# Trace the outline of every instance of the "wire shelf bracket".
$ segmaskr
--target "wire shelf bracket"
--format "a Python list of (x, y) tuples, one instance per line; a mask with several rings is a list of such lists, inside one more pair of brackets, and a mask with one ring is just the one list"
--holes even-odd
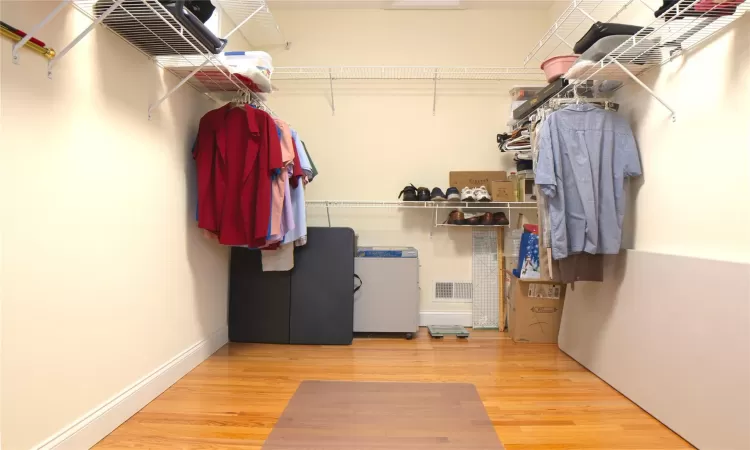
[(63, 0), (41, 21), (31, 28), (25, 36), (12, 47), (12, 60), (14, 64), (20, 64), (20, 59), (19, 52), (21, 48), (45, 26), (67, 6), (70, 0)]
[(115, 0), (112, 4), (69, 44), (59, 52), (48, 62), (47, 73), (48, 78), (52, 79), (52, 70), (54, 65), (59, 61), (76, 45), (98, 25), (104, 20), (122, 4), (124, 0)]
[[(205, 59), (202, 63), (191, 72), (188, 76), (183, 79), (156, 102), (149, 106), (148, 115), (149, 121), (152, 116), (152, 111), (173, 94), (177, 90), (197, 74), (206, 65), (211, 61), (212, 57), (208, 55), (204, 55)], [(266, 4), (262, 4), (239, 24), (225, 35), (222, 39), (227, 39), (244, 25), (248, 21), (262, 10), (267, 8)], [(238, 85), (239, 90), (243, 90)]]
[[(528, 66), (531, 61), (535, 60), (540, 63), (552, 56), (562, 44), (572, 50), (574, 46), (571, 42), (579, 39), (586, 30), (580, 28), (587, 20), (594, 24), (598, 20), (605, 22), (611, 22), (621, 14), (634, 0), (573, 0), (527, 55), (524, 61), (524, 67)], [(645, 0), (640, 0), (642, 4)]]
[[(153, 111), (181, 87), (187, 84), (210, 98), (212, 92), (244, 92), (252, 95), (252, 83), (233, 74), (214, 53), (209, 50), (174, 18), (159, 0), (60, 0), (53, 10), (30, 30), (28, 34), (13, 46), (12, 59), (14, 64), (20, 64), (19, 50), (69, 4), (91, 19), (91, 23), (47, 63), (47, 76), (51, 79), (57, 66), (67, 54), (100, 24), (106, 27), (163, 68), (179, 78), (179, 82), (166, 93), (148, 107), (148, 116), (150, 120)], [(264, 0), (217, 0), (218, 8), (231, 16), (234, 26), (222, 39), (227, 39), (238, 31), (242, 33), (258, 31), (283, 38), (280, 28), (276, 24)], [(254, 18), (252, 28), (246, 25)]]
[(621, 82), (610, 91), (610, 95), (628, 81), (633, 81), (669, 111), (673, 123), (677, 118), (676, 110), (663, 98), (642, 81), (639, 77), (651, 69), (661, 66), (684, 54), (707, 40), (750, 11), (750, 2), (733, 2), (717, 3), (709, 9), (695, 8), (701, 0), (679, 0), (659, 17), (646, 26), (641, 31), (624, 42), (599, 61), (586, 67), (571, 80), (568, 86), (550, 99), (548, 103), (556, 99), (577, 95), (581, 86), (595, 86), (604, 82)]

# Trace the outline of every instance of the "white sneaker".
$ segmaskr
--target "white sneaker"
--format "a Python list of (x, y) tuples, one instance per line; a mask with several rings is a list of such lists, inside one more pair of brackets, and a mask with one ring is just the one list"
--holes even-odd
[(461, 196), (460, 198), (462, 202), (474, 201), (476, 200), (474, 196), (474, 194), (475, 190), (468, 187), (464, 187), (461, 192)]
[(474, 190), (473, 192), (473, 196), (476, 201), (480, 201), (487, 202), (491, 201), (491, 197), (487, 191), (485, 186), (481, 186), (481, 187)]

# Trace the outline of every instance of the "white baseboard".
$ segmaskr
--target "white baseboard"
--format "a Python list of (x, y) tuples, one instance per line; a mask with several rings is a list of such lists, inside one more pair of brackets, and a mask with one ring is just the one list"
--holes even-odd
[(195, 367), (228, 342), (228, 330), (226, 325), (209, 336), (186, 349), (153, 371), (40, 444), (32, 450), (75, 450), (88, 449), (110, 433)]
[(472, 318), (472, 311), (424, 311), (420, 313), (420, 326), (437, 325), (457, 325), (467, 327), (471, 327), (473, 323)]

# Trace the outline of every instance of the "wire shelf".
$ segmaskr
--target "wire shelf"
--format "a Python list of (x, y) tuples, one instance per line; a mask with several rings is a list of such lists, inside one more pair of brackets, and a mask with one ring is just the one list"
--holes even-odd
[(584, 87), (602, 93), (603, 82), (621, 82), (607, 89), (608, 96), (629, 81), (637, 82), (665, 107), (671, 111), (674, 121), (677, 115), (669, 105), (638, 79), (639, 76), (651, 69), (667, 63), (676, 57), (694, 48), (739, 18), (750, 10), (750, 2), (742, 2), (738, 0), (714, 4), (710, 9), (700, 10), (695, 7), (701, 0), (680, 0), (641, 31), (615, 49), (598, 62), (593, 63), (576, 75), (569, 85), (547, 101), (542, 107), (547, 107), (554, 99), (572, 97)]
[(148, 56), (165, 55), (200, 55), (209, 51), (189, 32), (184, 30), (182, 26), (159, 0), (125, 0), (116, 4), (115, 0), (73, 0), (73, 6), (86, 15), (94, 22), (103, 16), (107, 9), (114, 5), (114, 9), (102, 20), (104, 25), (142, 52)]
[(536, 202), (442, 202), (396, 201), (365, 201), (343, 200), (312, 200), (305, 203), (308, 208), (400, 208), (423, 209), (455, 209), (459, 208), (466, 209), (537, 209)]
[(253, 17), (251, 22), (240, 27), (239, 31), (246, 40), (253, 48), (244, 50), (250, 50), (259, 48), (266, 49), (289, 44), (286, 40), (285, 36), (264, 0), (216, 0), (219, 6), (234, 23), (236, 25), (241, 24), (247, 17), (255, 12), (258, 8), (262, 6)]
[(429, 80), (455, 80), (500, 81), (504, 80), (539, 81), (544, 81), (544, 73), (538, 69), (518, 67), (440, 67), (418, 66), (338, 66), (334, 67), (276, 67), (273, 74), (273, 81), (306, 80)]
[(435, 227), (446, 227), (461, 228), (465, 228), (469, 229), (476, 228), (482, 229), (487, 228), (507, 228), (511, 225), (466, 225), (441, 223), (439, 224), (435, 224)]
[(575, 79), (581, 82), (592, 80), (627, 80), (631, 77), (621, 68), (625, 68), (634, 75), (639, 75), (656, 66), (663, 65), (683, 53), (693, 48), (736, 20), (750, 9), (750, 2), (741, 3), (735, 2), (716, 3), (709, 9), (702, 11), (695, 9), (700, 0), (681, 0), (643, 30), (621, 45), (596, 64), (594, 64)]
[[(64, 0), (62, 4), (69, 3), (92, 20), (92, 24), (81, 33), (48, 63), (48, 76), (52, 76), (53, 66), (61, 59), (82, 39), (100, 23), (156, 62), (160, 66), (180, 79), (177, 85), (149, 107), (148, 114), (184, 84), (189, 84), (201, 93), (220, 92), (240, 92), (252, 93), (254, 86), (249, 79), (231, 73), (214, 53), (222, 47), (221, 41), (217, 40), (217, 45), (209, 49), (210, 44), (198, 39), (176, 19), (160, 0)], [(227, 40), (235, 31), (247, 35), (253, 30), (260, 30), (255, 36), (269, 35), (268, 30), (273, 30), (273, 38), (263, 42), (282, 42), (283, 37), (264, 0), (216, 0), (219, 9), (223, 10), (232, 21), (233, 28), (220, 38)], [(59, 7), (33, 29), (35, 33), (60, 11)]]
[[(183, 56), (158, 56), (153, 59), (158, 65), (181, 79), (188, 79), (187, 83), (200, 92), (204, 93), (219, 92), (235, 92), (243, 90), (252, 91), (254, 85), (249, 79), (235, 75), (214, 55), (185, 55)], [(194, 76), (188, 78), (191, 73), (198, 69)], [(204, 64), (208, 58), (208, 63)]]
[(562, 47), (566, 51), (560, 53), (571, 54), (573, 46), (586, 32), (595, 21), (611, 22), (635, 0), (573, 0), (545, 34), (524, 59), (524, 67), (534, 60), (539, 63), (552, 56)]

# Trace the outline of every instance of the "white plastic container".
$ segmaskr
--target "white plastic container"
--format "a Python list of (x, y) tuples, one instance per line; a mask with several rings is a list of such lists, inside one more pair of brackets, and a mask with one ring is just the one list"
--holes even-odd
[(514, 102), (519, 101), (522, 103), (525, 101), (530, 99), (547, 86), (517, 86), (512, 87), (509, 92), (511, 98)]
[(231, 51), (220, 54), (220, 60), (232, 73), (245, 76), (251, 80), (257, 85), (261, 92), (268, 93), (272, 92), (271, 78), (273, 71), (272, 57), (268, 53), (260, 51)]

